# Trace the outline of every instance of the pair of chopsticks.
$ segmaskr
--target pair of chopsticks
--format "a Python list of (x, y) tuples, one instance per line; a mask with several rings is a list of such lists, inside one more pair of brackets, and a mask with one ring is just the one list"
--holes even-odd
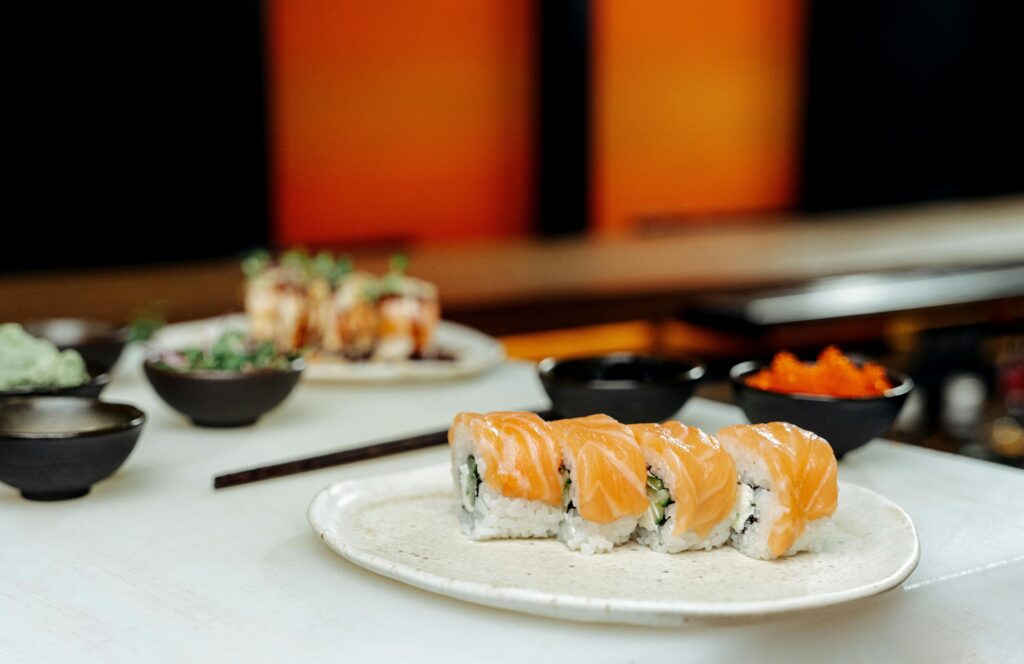
[[(381, 457), (448, 443), (448, 429), (386, 441), (378, 442), (355, 448), (340, 450), (305, 458), (296, 459), (215, 476), (213, 489), (219, 489), (262, 481)], [(538, 411), (537, 415), (546, 420), (552, 419), (556, 415), (551, 411)]]

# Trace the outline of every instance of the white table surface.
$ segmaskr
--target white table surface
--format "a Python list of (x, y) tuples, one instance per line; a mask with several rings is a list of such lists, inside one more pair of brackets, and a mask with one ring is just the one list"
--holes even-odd
[[(841, 477), (875, 489), (900, 504), (914, 518), (922, 543), (921, 563), (904, 587), (847, 610), (739, 626), (697, 626), (673, 630), (556, 621), (487, 608), (437, 596), (364, 571), (328, 551), (306, 523), (306, 507), (319, 489), (336, 480), (407, 469), (446, 459), (447, 449), (437, 448), (213, 492), (212, 477), (220, 472), (411, 433), (443, 428), (457, 411), (543, 407), (546, 402), (529, 365), (509, 362), (488, 375), (466, 381), (393, 387), (302, 385), (284, 405), (252, 428), (213, 431), (193, 427), (158, 401), (138, 370), (134, 353), (125, 356), (104, 398), (135, 403), (150, 415), (138, 447), (122, 469), (83, 499), (54, 503), (32, 503), (0, 485), (0, 662), (327, 661), (350, 662), (440, 661), (537, 662), (718, 661), (1008, 662), (1024, 662), (1024, 471), (882, 441), (874, 441), (841, 462)], [(710, 430), (744, 420), (733, 407), (695, 399), (682, 411), (683, 420)]]

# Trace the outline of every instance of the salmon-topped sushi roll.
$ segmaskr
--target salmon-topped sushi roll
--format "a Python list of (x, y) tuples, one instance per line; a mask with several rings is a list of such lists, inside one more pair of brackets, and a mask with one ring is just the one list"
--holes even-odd
[(307, 343), (309, 332), (309, 319), (310, 311), (306, 285), (298, 283), (287, 283), (279, 289), (277, 318), (275, 322), (274, 337), (275, 343), (280, 350), (293, 352), (301, 350)]
[(323, 277), (317, 276), (310, 279), (307, 286), (307, 317), (308, 323), (307, 344), (313, 347), (327, 350), (327, 338), (329, 329), (334, 316), (333, 311), (333, 287), (331, 282)]
[(244, 302), (252, 337), (260, 341), (273, 341), (278, 307), (278, 286), (272, 274), (264, 274), (257, 277), (251, 278), (246, 282)]
[(374, 350), (374, 358), (384, 360), (400, 360), (429, 354), (433, 347), (433, 338), (440, 316), (440, 311), (436, 287), (428, 282), (403, 275), (390, 275), (382, 280), (382, 291), (377, 302), (378, 342)]
[(646, 494), (646, 464), (642, 453), (631, 431), (624, 425), (605, 415), (561, 420), (549, 425), (562, 446), (562, 475), (564, 487), (565, 516), (558, 536), (571, 548), (589, 554), (608, 552), (616, 545), (628, 541), (648, 506)]
[(560, 452), (548, 424), (535, 414), (526, 412), (498, 412), (489, 414), (461, 413), (455, 418), (448, 435), (452, 453), (453, 477), (459, 497), (460, 520), (463, 531), (473, 539), (528, 537), (548, 537), (556, 534), (562, 519), (562, 486), (559, 472)]
[(373, 291), (374, 277), (364, 272), (356, 272), (347, 276), (336, 288), (331, 305), (333, 318), (325, 336), (324, 350), (354, 360), (367, 359), (372, 352), (376, 339), (378, 325)]
[(639, 521), (637, 540), (656, 551), (670, 553), (698, 549), (710, 550), (727, 542), (730, 536), (730, 526), (735, 518), (737, 502), (737, 474), (732, 458), (715, 438), (695, 427), (689, 427), (675, 420), (661, 424), (642, 424), (629, 426), (642, 450), (647, 466), (646, 482), (647, 510)]
[(731, 544), (745, 554), (754, 558), (769, 559), (792, 555), (801, 551), (820, 551), (828, 537), (838, 498), (837, 463), (831, 447), (825, 440), (815, 434), (788, 423), (775, 422), (763, 424), (729, 426), (718, 432), (717, 438), (734, 459), (739, 477), (739, 510), (732, 526)]

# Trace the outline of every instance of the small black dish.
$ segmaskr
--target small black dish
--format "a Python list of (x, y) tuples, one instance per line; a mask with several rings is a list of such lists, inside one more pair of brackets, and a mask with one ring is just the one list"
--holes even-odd
[(14, 397), (47, 396), (83, 397), (93, 399), (98, 398), (111, 379), (106, 369), (99, 365), (90, 361), (86, 361), (86, 368), (90, 377), (89, 381), (80, 385), (60, 388), (42, 388), (6, 391), (0, 392), (0, 401)]
[(751, 422), (759, 423), (776, 421), (789, 422), (821, 436), (829, 442), (837, 458), (841, 458), (848, 452), (885, 433), (896, 419), (914, 385), (913, 380), (907, 375), (887, 369), (889, 381), (894, 386), (882, 396), (863, 398), (846, 398), (817, 395), (772, 392), (747, 385), (744, 378), (769, 365), (769, 361), (749, 361), (735, 365), (730, 371), (730, 378), (737, 403)]
[(604, 413), (624, 423), (661, 422), (678, 412), (689, 398), (705, 372), (704, 365), (690, 360), (663, 358), (623, 353), (562, 360), (548, 358), (539, 363), (539, 377), (552, 402), (553, 408), (560, 416), (576, 417)]
[(80, 497), (88, 493), (93, 484), (108, 477), (122, 465), (135, 446), (145, 421), (145, 413), (127, 404), (108, 403), (89, 398), (48, 396), (15, 398), (0, 401), (0, 481), (20, 490), (23, 497), (30, 500), (53, 501)]
[(213, 427), (236, 427), (252, 425), (263, 415), (280, 405), (296, 386), (304, 366), (301, 359), (293, 361), (288, 369), (265, 369), (249, 372), (214, 370), (179, 370), (158, 366), (158, 358), (149, 358), (144, 364), (144, 371), (154, 390), (169, 406), (188, 417), (196, 426)]
[(38, 338), (46, 339), (62, 350), (69, 349), (77, 351), (87, 362), (91, 362), (101, 367), (103, 371), (109, 371), (118, 360), (128, 339), (127, 329), (104, 321), (73, 318), (55, 318), (27, 322), (23, 326), (28, 333)]

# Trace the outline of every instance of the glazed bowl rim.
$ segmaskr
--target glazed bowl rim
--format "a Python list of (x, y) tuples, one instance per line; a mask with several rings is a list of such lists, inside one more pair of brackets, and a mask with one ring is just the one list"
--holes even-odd
[(93, 398), (77, 396), (51, 396), (31, 395), (22, 397), (16, 397), (0, 402), (0, 409), (22, 402), (30, 402), (42, 399), (52, 402), (56, 400), (70, 400), (89, 403), (93, 406), (100, 405), (109, 410), (118, 411), (126, 416), (122, 420), (100, 428), (84, 430), (57, 432), (31, 432), (11, 430), (0, 428), (0, 439), (9, 440), (61, 440), (97, 437), (138, 428), (146, 422), (146, 413), (135, 406), (127, 403), (103, 401), (97, 398)]
[[(706, 374), (706, 367), (702, 362), (687, 356), (664, 357), (653, 354), (622, 352), (604, 354), (568, 357), (560, 358), (550, 355), (538, 363), (538, 373), (543, 383), (564, 386), (573, 386), (596, 390), (615, 390), (672, 387), (699, 381)], [(658, 380), (645, 381), (630, 379), (577, 379), (555, 374), (557, 368), (573, 362), (601, 361), (602, 360), (645, 360), (690, 367), (670, 377)]]
[(304, 359), (300, 357), (291, 360), (287, 368), (266, 368), (250, 371), (207, 369), (194, 369), (182, 370), (157, 366), (160, 361), (159, 353), (145, 358), (144, 365), (146, 370), (177, 379), (189, 379), (213, 382), (243, 382), (247, 379), (265, 376), (284, 376), (300, 373), (307, 367)]
[(60, 348), (74, 347), (100, 343), (121, 344), (127, 344), (129, 340), (129, 326), (116, 324), (109, 321), (97, 318), (66, 316), (62, 317), (40, 318), (28, 320), (23, 323), (23, 327), (31, 334), (30, 328), (38, 330), (40, 328), (63, 322), (83, 323), (87, 326), (96, 326), (104, 328), (103, 331), (98, 331), (92, 336), (87, 336), (80, 340), (69, 344), (52, 342)]

